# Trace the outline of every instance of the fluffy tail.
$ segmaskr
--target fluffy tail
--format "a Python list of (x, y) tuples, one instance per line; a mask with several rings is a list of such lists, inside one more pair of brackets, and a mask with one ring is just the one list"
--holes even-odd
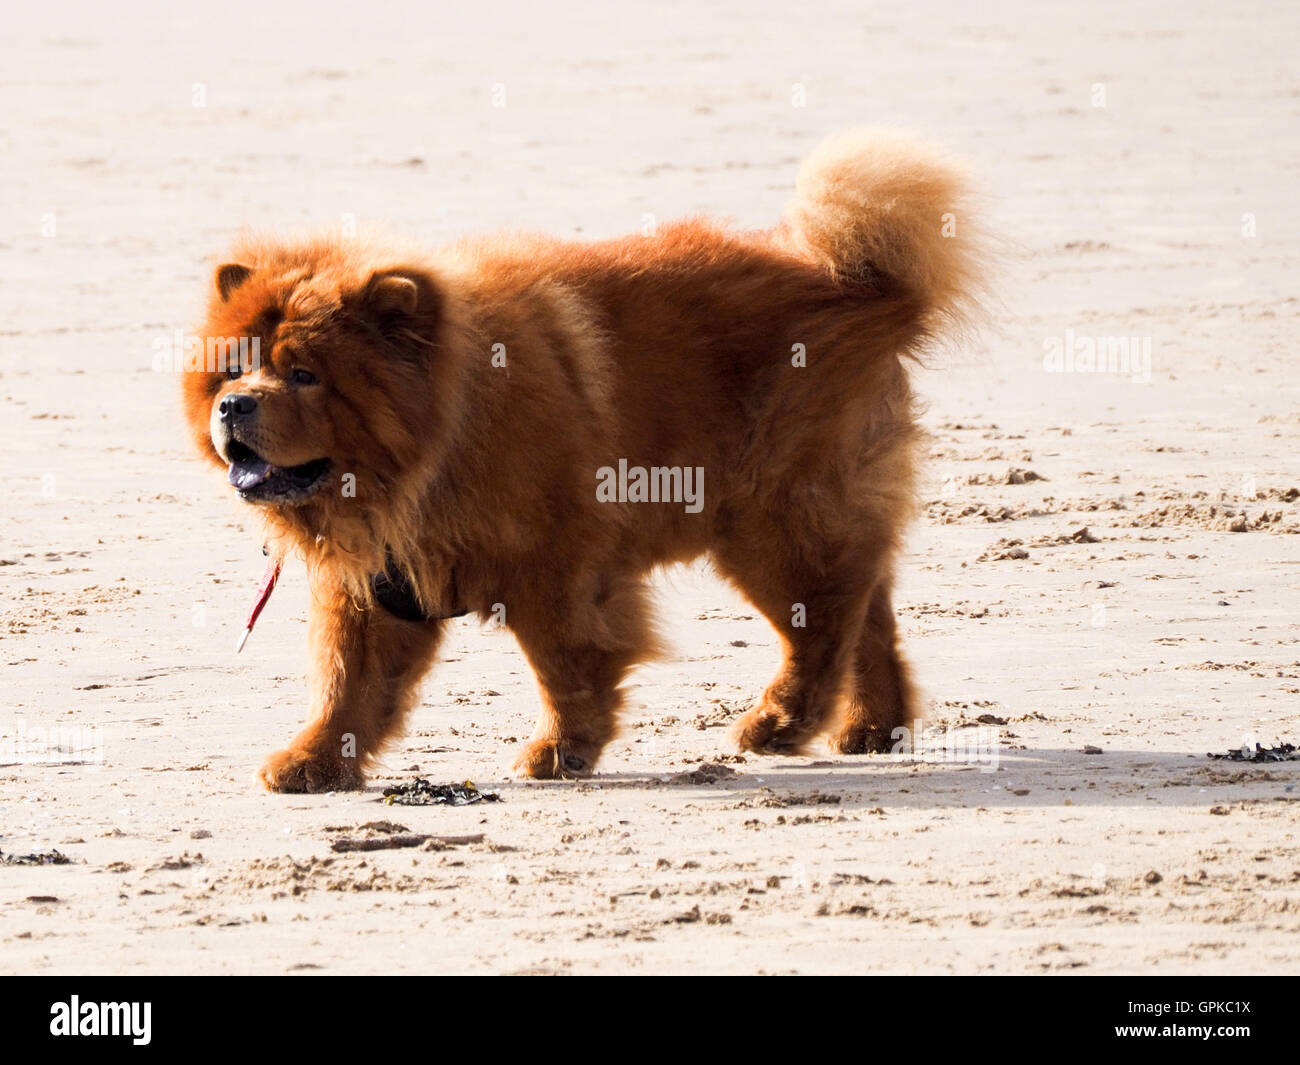
[(946, 326), (965, 325), (977, 307), (982, 269), (975, 224), (969, 213), (970, 195), (963, 167), (937, 149), (895, 130), (857, 129), (840, 133), (823, 142), (804, 163), (797, 177), (797, 196), (787, 208), (785, 237), (796, 253), (819, 263), (836, 276), (868, 284), (887, 295), (901, 295), (918, 302), (921, 328), (933, 334)]

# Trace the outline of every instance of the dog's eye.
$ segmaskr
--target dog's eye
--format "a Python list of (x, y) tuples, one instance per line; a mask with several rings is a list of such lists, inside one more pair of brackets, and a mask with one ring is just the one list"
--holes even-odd
[(318, 378), (309, 371), (301, 368), (293, 368), (290, 375), (292, 383), (299, 385), (310, 385), (318, 383)]

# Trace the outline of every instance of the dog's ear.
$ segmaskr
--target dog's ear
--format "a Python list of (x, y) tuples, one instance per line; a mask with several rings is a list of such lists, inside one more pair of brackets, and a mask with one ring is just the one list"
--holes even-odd
[(223, 302), (228, 301), (232, 292), (244, 283), (254, 273), (251, 267), (238, 263), (228, 263), (219, 267), (215, 276), (216, 286)]
[(415, 313), (420, 301), (420, 286), (416, 278), (404, 271), (387, 271), (372, 275), (366, 287), (363, 299), (363, 307), (373, 318), (388, 319), (398, 316), (409, 316)]
[(418, 319), (424, 323), (438, 315), (441, 307), (442, 297), (436, 284), (423, 270), (402, 267), (378, 271), (372, 274), (362, 289), (356, 301), (357, 310), (364, 319), (382, 329), (404, 325)]

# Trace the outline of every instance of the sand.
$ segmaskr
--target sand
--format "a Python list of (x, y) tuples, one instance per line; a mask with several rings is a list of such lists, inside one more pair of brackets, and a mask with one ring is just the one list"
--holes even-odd
[[(1098, 3), (1077, 11), (1024, 3), (936, 4), (858, 12), (852, 4), (571, 5), (561, 22), (532, 5), (372, 5), (352, 21), (329, 6), (235, 2), (195, 18), (170, 5), (15, 10), (6, 25), (0, 92), (6, 194), (0, 210), (0, 464), (0, 732), (1, 852), (63, 854), (68, 865), (0, 866), (0, 971), (27, 973), (655, 973), (1238, 973), (1293, 971), (1300, 957), (1299, 765), (1210, 761), (1206, 752), (1300, 737), (1300, 418), (1296, 370), (1297, 12), (1271, 4)], [(637, 674), (623, 733), (588, 784), (536, 784), (507, 777), (515, 746), (530, 732), (537, 694), (510, 635), (459, 620), (402, 741), (364, 793), (274, 797), (254, 787), (253, 771), (301, 725), (305, 706), (305, 574), (292, 563), (243, 655), (232, 647), (263, 569), (255, 524), (188, 452), (173, 375), (152, 369), (156, 350), (196, 322), (212, 259), (239, 226), (346, 227), (380, 222), (429, 244), (499, 225), (602, 237), (698, 211), (765, 226), (780, 214), (798, 161), (825, 132), (864, 122), (912, 127), (970, 157), (989, 191), (985, 217), (1008, 254), (990, 329), (917, 373), (931, 439), (922, 510), (902, 565), (898, 600), (908, 650), (926, 693), (927, 725), (984, 740), (997, 765), (871, 757), (736, 758), (727, 731), (776, 670), (777, 638), (761, 617), (703, 567), (666, 573), (656, 585), (675, 656)], [(383, 806), (380, 788), (415, 778), (475, 782), (501, 801), (457, 808)], [(1044, 358), (1107, 337), (1132, 338), (1128, 372), (1049, 371)], [(481, 834), (479, 843), (336, 853), (334, 841)], [(44, 755), (41, 729), (65, 750)]]

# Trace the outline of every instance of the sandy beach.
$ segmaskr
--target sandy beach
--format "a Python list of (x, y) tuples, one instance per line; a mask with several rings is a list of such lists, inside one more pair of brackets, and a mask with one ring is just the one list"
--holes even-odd
[[(1300, 763), (1215, 760), (1206, 753), (1300, 741), (1300, 389), (1296, 380), (1300, 12), (1274, 4), (1096, 4), (1084, 11), (1008, 2), (875, 8), (851, 4), (567, 5), (563, 20), (527, 3), (450, 12), (412, 3), (374, 4), (353, 19), (319, 5), (231, 1), (199, 17), (159, 3), (14, 11), (0, 49), (0, 220), (0, 500), (0, 860), (58, 853), (61, 864), (0, 864), (0, 971), (7, 973), (1284, 973), (1300, 964)], [(508, 768), (537, 711), (535, 680), (508, 631), (457, 621), (403, 739), (363, 793), (268, 795), (253, 775), (305, 720), (306, 573), (291, 562), (243, 654), (233, 650), (263, 568), (256, 521), (190, 452), (174, 373), (154, 369), (157, 351), (196, 325), (216, 257), (238, 229), (385, 227), (430, 246), (501, 226), (599, 238), (698, 213), (763, 227), (779, 219), (799, 161), (826, 133), (862, 123), (912, 128), (971, 160), (1004, 261), (987, 329), (916, 371), (929, 441), (922, 506), (900, 568), (896, 603), (936, 744), (927, 757), (737, 756), (728, 731), (776, 671), (779, 639), (759, 614), (703, 565), (663, 573), (655, 587), (672, 657), (638, 672), (622, 730), (590, 782), (545, 784), (511, 779)], [(384, 805), (384, 786), (470, 780), (500, 801), (455, 807)], [(341, 850), (336, 845), (430, 835), (416, 846)], [(942, 742), (961, 742), (979, 757), (947, 758)]]

